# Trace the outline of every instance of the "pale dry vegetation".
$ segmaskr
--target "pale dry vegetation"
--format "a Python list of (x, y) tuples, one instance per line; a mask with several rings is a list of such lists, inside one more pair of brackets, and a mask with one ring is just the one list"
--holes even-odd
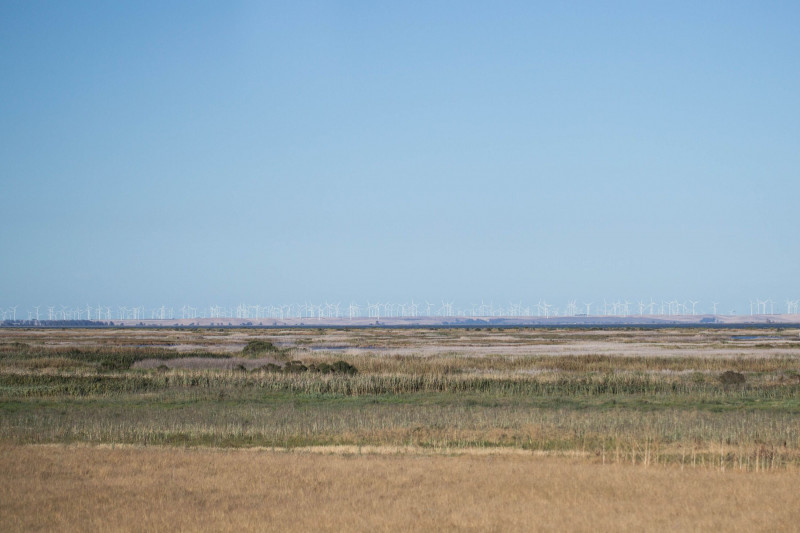
[(498, 531), (797, 531), (800, 514), (795, 498), (800, 475), (795, 469), (760, 473), (722, 472), (710, 469), (615, 466), (587, 463), (581, 459), (555, 458), (530, 454), (458, 455), (350, 455), (244, 450), (38, 446), (1, 446), (3, 460), (0, 481), (0, 528), (4, 531), (164, 531), (444, 531), (467, 530)]

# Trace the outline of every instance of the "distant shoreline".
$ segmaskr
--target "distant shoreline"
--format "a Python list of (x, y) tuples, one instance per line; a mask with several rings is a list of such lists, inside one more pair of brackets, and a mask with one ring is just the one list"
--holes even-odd
[(666, 315), (538, 317), (400, 317), (378, 318), (373, 317), (345, 318), (309, 318), (263, 319), (221, 318), (121, 320), (102, 321), (94, 320), (38, 320), (8, 320), (0, 323), (0, 328), (117, 328), (158, 327), (204, 328), (232, 327), (263, 328), (267, 329), (282, 328), (463, 328), (476, 327), (532, 327), (555, 328), (632, 327), (654, 328), (677, 327), (735, 328), (746, 327), (764, 328), (769, 327), (800, 327), (800, 314), (780, 314), (776, 315)]

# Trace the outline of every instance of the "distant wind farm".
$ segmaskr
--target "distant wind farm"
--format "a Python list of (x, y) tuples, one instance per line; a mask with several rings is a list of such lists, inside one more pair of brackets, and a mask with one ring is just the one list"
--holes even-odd
[(383, 321), (397, 319), (426, 319), (440, 322), (446, 319), (476, 320), (515, 319), (522, 321), (538, 319), (553, 320), (579, 319), (583, 321), (617, 319), (680, 319), (686, 321), (708, 321), (760, 322), (784, 318), (792, 321), (798, 310), (800, 299), (786, 299), (781, 302), (768, 298), (751, 298), (745, 313), (737, 313), (735, 309), (724, 311), (718, 302), (704, 302), (697, 300), (657, 300), (651, 298), (638, 300), (616, 299), (587, 302), (582, 300), (570, 300), (560, 305), (541, 300), (534, 304), (513, 301), (501, 305), (487, 300), (458, 306), (454, 301), (442, 300), (435, 302), (409, 300), (405, 302), (375, 301), (342, 303), (338, 302), (309, 302), (282, 304), (192, 305), (171, 306), (162, 304), (157, 306), (88, 304), (84, 306), (52, 305), (39, 305), (22, 308), (17, 305), (0, 307), (0, 319), (5, 326), (74, 322), (115, 322), (122, 326), (129, 322), (146, 321), (180, 321), (184, 323), (235, 320), (237, 325), (246, 325), (253, 321), (265, 326), (264, 321), (281, 321), (281, 325), (299, 324), (299, 321), (331, 321), (338, 323), (373, 321), (375, 325), (387, 325)]

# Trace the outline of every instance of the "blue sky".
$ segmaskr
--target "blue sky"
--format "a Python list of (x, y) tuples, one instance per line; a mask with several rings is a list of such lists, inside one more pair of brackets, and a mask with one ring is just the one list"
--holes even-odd
[(400, 2), (390, 6), (371, 2), (7, 2), (0, 4), (0, 270), (0, 305), (159, 304), (377, 300), (552, 301), (636, 298), (713, 300), (744, 313), (751, 298), (800, 299), (799, 179), (800, 157), (800, 8), (796, 2)]

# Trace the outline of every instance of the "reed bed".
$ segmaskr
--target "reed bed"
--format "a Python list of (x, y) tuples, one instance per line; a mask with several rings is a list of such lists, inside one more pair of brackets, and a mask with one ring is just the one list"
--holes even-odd
[[(255, 330), (182, 330), (0, 331), (0, 443), (111, 443), (238, 447), (371, 446), (410, 446), (422, 449), (503, 448), (577, 454), (601, 463), (674, 464), (745, 470), (779, 469), (800, 463), (800, 350), (796, 354), (794, 332), (767, 332), (776, 339), (745, 345), (730, 340), (731, 332), (693, 330), (657, 331), (611, 331), (480, 330), (291, 330), (266, 332)], [(252, 340), (274, 345), (279, 357), (317, 365), (342, 360), (358, 368), (358, 375), (285, 373), (277, 367), (252, 369), (260, 355), (243, 352)], [(168, 369), (157, 363), (193, 358), (192, 364), (235, 357), (251, 357), (248, 369)], [(726, 384), (719, 380), (723, 371), (739, 372), (740, 384)], [(605, 349), (600, 353), (583, 353), (594, 345)], [(134, 368), (136, 363), (149, 361), (149, 368)], [(546, 351), (528, 353), (526, 346)], [(176, 347), (201, 346), (180, 352)]]
[(796, 413), (766, 410), (732, 411), (689, 410), (670, 408), (647, 410), (620, 408), (605, 409), (550, 406), (541, 407), (477, 397), (447, 403), (437, 394), (411, 402), (395, 397), (380, 403), (361, 398), (337, 400), (290, 396), (251, 399), (197, 394), (193, 395), (119, 396), (113, 402), (103, 397), (53, 401), (8, 402), (4, 405), (0, 433), (2, 440), (17, 443), (117, 443), (163, 445), (243, 447), (260, 446), (287, 448), (326, 445), (410, 446), (431, 449), (510, 448), (556, 452), (577, 451), (599, 462), (613, 463), (706, 465), (745, 469), (780, 468), (797, 463), (800, 456), (800, 424)]
[(342, 359), (358, 367), (362, 372), (385, 374), (400, 373), (404, 374), (445, 373), (482, 373), (515, 372), (541, 370), (573, 372), (662, 371), (685, 372), (722, 372), (728, 370), (753, 373), (785, 372), (788, 377), (797, 377), (800, 369), (800, 349), (796, 354), (787, 354), (751, 357), (736, 355), (724, 357), (703, 355), (702, 350), (692, 357), (684, 356), (673, 357), (646, 355), (620, 355), (598, 354), (564, 355), (520, 355), (510, 356), (499, 353), (487, 356), (476, 356), (469, 353), (450, 352), (430, 357), (419, 355), (389, 355), (378, 352), (358, 353), (332, 352), (297, 353), (296, 356), (308, 361), (329, 361), (333, 359)]
[(774, 380), (756, 385), (729, 386), (710, 380), (695, 380), (693, 375), (668, 375), (657, 376), (636, 372), (567, 375), (551, 373), (545, 375), (477, 376), (454, 374), (362, 374), (351, 376), (312, 373), (288, 374), (261, 370), (252, 372), (237, 370), (174, 370), (105, 373), (11, 372), (0, 372), (0, 397), (8, 399), (26, 397), (104, 395), (126, 392), (150, 392), (171, 389), (202, 389), (232, 391), (252, 389), (266, 393), (286, 393), (310, 395), (345, 396), (405, 395), (418, 393), (475, 394), (520, 397), (563, 397), (608, 395), (654, 397), (688, 397), (698, 399), (746, 398), (754, 400), (800, 400), (800, 388), (794, 380)]

